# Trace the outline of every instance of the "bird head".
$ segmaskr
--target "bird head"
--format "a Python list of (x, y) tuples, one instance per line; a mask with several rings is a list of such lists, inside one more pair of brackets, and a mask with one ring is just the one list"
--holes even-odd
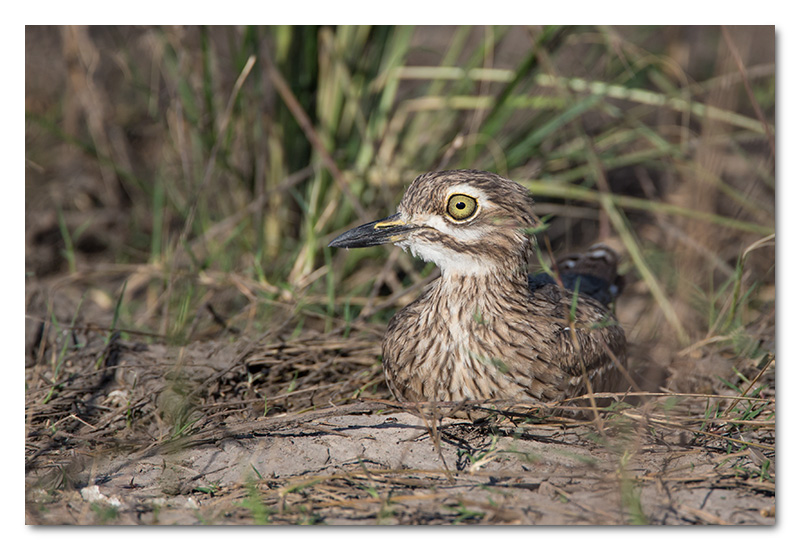
[(530, 238), (529, 229), (537, 225), (533, 210), (533, 199), (525, 188), (515, 182), (492, 173), (469, 170), (452, 170), (426, 173), (417, 177), (407, 189), (396, 214), (355, 228), (334, 239), (329, 246), (347, 248), (365, 247), (388, 243), (396, 244), (424, 260), (433, 262), (440, 267), (444, 274), (476, 274), (518, 266), (527, 260)]

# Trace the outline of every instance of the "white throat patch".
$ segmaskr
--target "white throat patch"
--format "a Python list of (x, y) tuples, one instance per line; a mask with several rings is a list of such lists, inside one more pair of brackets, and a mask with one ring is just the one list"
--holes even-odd
[(406, 241), (397, 243), (400, 247), (427, 262), (433, 262), (439, 267), (444, 275), (480, 276), (490, 274), (495, 270), (495, 266), (490, 262), (481, 262), (474, 255), (457, 253), (438, 244), (428, 243), (415, 243)]

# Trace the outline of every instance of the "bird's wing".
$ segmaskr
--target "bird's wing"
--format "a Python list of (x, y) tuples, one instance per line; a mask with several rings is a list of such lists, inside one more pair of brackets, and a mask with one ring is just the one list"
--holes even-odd
[[(561, 282), (566, 289), (576, 291), (591, 297), (606, 306), (610, 306), (615, 299), (621, 294), (624, 286), (624, 277), (617, 273), (619, 259), (615, 251), (606, 245), (599, 243), (594, 245), (584, 252), (566, 255), (559, 258), (552, 269), (556, 277), (560, 278)], [(545, 284), (559, 284), (554, 277), (545, 273), (540, 273), (535, 275), (529, 275), (528, 281), (531, 292), (535, 292)]]
[(545, 362), (564, 373), (561, 386), (562, 390), (573, 396), (588, 392), (584, 372), (592, 384), (592, 390), (596, 392), (614, 388), (619, 378), (615, 373), (620, 373), (626, 367), (626, 340), (624, 331), (612, 313), (595, 300), (582, 294), (575, 294), (556, 285), (543, 285), (531, 296), (540, 318), (536, 322), (548, 327), (546, 337), (548, 341), (542, 348), (539, 355)]

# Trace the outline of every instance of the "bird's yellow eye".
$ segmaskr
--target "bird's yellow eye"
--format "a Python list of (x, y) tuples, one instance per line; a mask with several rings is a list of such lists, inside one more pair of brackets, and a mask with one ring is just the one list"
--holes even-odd
[(472, 216), (477, 211), (477, 203), (476, 199), (470, 196), (462, 194), (455, 194), (450, 196), (447, 203), (447, 212), (450, 217), (456, 221), (462, 221)]

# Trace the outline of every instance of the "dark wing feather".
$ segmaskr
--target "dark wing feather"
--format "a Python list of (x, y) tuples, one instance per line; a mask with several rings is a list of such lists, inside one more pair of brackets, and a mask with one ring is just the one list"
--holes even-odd
[[(595, 244), (584, 253), (567, 255), (559, 258), (554, 269), (556, 276), (560, 278), (565, 288), (593, 298), (605, 306), (610, 306), (622, 291), (624, 284), (624, 278), (617, 273), (618, 258), (616, 253), (608, 246), (601, 244)], [(554, 277), (546, 273), (539, 273), (528, 277), (529, 288), (533, 294), (543, 286), (549, 284), (559, 284)]]
[[(615, 300), (619, 293), (619, 287), (601, 278), (590, 275), (574, 273), (568, 273), (561, 276), (562, 281), (565, 288), (572, 291), (576, 291), (592, 298), (604, 305), (608, 306)], [(539, 289), (545, 285), (552, 284), (558, 284), (551, 276), (545, 273), (541, 273), (534, 275), (530, 274), (528, 277), (528, 286), (533, 294)]]

